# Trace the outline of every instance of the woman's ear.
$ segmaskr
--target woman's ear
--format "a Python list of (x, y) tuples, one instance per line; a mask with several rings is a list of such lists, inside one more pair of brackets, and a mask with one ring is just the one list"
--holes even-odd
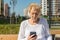
[(28, 16), (30, 19), (30, 13), (28, 11)]

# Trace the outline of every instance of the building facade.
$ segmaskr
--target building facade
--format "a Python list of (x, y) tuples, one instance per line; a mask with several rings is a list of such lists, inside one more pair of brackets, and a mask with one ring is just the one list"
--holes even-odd
[(1, 14), (1, 0), (0, 1), (0, 16)]
[(9, 17), (10, 12), (10, 8), (8, 4), (6, 4), (8, 3), (4, 4), (4, 15), (5, 17)]
[(60, 15), (60, 0), (42, 0), (42, 14), (45, 15), (49, 15), (49, 11), (51, 14), (52, 15)]
[(56, 15), (60, 15), (60, 0), (56, 0), (56, 10), (55, 8), (56, 12)]
[(4, 0), (0, 0), (0, 16), (3, 16), (4, 14)]
[(42, 13), (43, 15), (47, 15), (47, 0), (42, 0)]

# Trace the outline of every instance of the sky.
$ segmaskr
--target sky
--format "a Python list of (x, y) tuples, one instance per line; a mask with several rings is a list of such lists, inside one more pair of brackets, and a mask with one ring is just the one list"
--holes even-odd
[[(24, 16), (24, 9), (28, 7), (29, 4), (34, 2), (38, 4), (42, 3), (41, 2), (41, 0), (17, 0), (17, 2), (15, 6), (14, 10), (16, 14), (17, 15)], [(13, 7), (10, 3), (11, 0), (4, 0), (4, 4), (8, 3), (8, 4), (10, 8), (10, 14), (14, 13), (13, 12)]]

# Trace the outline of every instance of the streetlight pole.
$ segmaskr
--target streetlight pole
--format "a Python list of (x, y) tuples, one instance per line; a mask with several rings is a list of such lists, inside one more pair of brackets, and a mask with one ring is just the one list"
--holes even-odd
[[(11, 0), (10, 3), (13, 8), (13, 14), (15, 12), (14, 9), (17, 3), (17, 0)], [(11, 22), (11, 17), (10, 19), (10, 24)]]
[(10, 3), (13, 7), (13, 11), (14, 13), (14, 9), (17, 3), (17, 0), (11, 0)]

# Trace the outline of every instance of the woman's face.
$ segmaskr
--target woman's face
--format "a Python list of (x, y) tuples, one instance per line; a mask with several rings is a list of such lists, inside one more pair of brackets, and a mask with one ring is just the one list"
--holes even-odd
[(35, 21), (39, 18), (40, 14), (36, 9), (37, 8), (32, 7), (31, 11), (30, 12), (30, 18), (34, 20)]

